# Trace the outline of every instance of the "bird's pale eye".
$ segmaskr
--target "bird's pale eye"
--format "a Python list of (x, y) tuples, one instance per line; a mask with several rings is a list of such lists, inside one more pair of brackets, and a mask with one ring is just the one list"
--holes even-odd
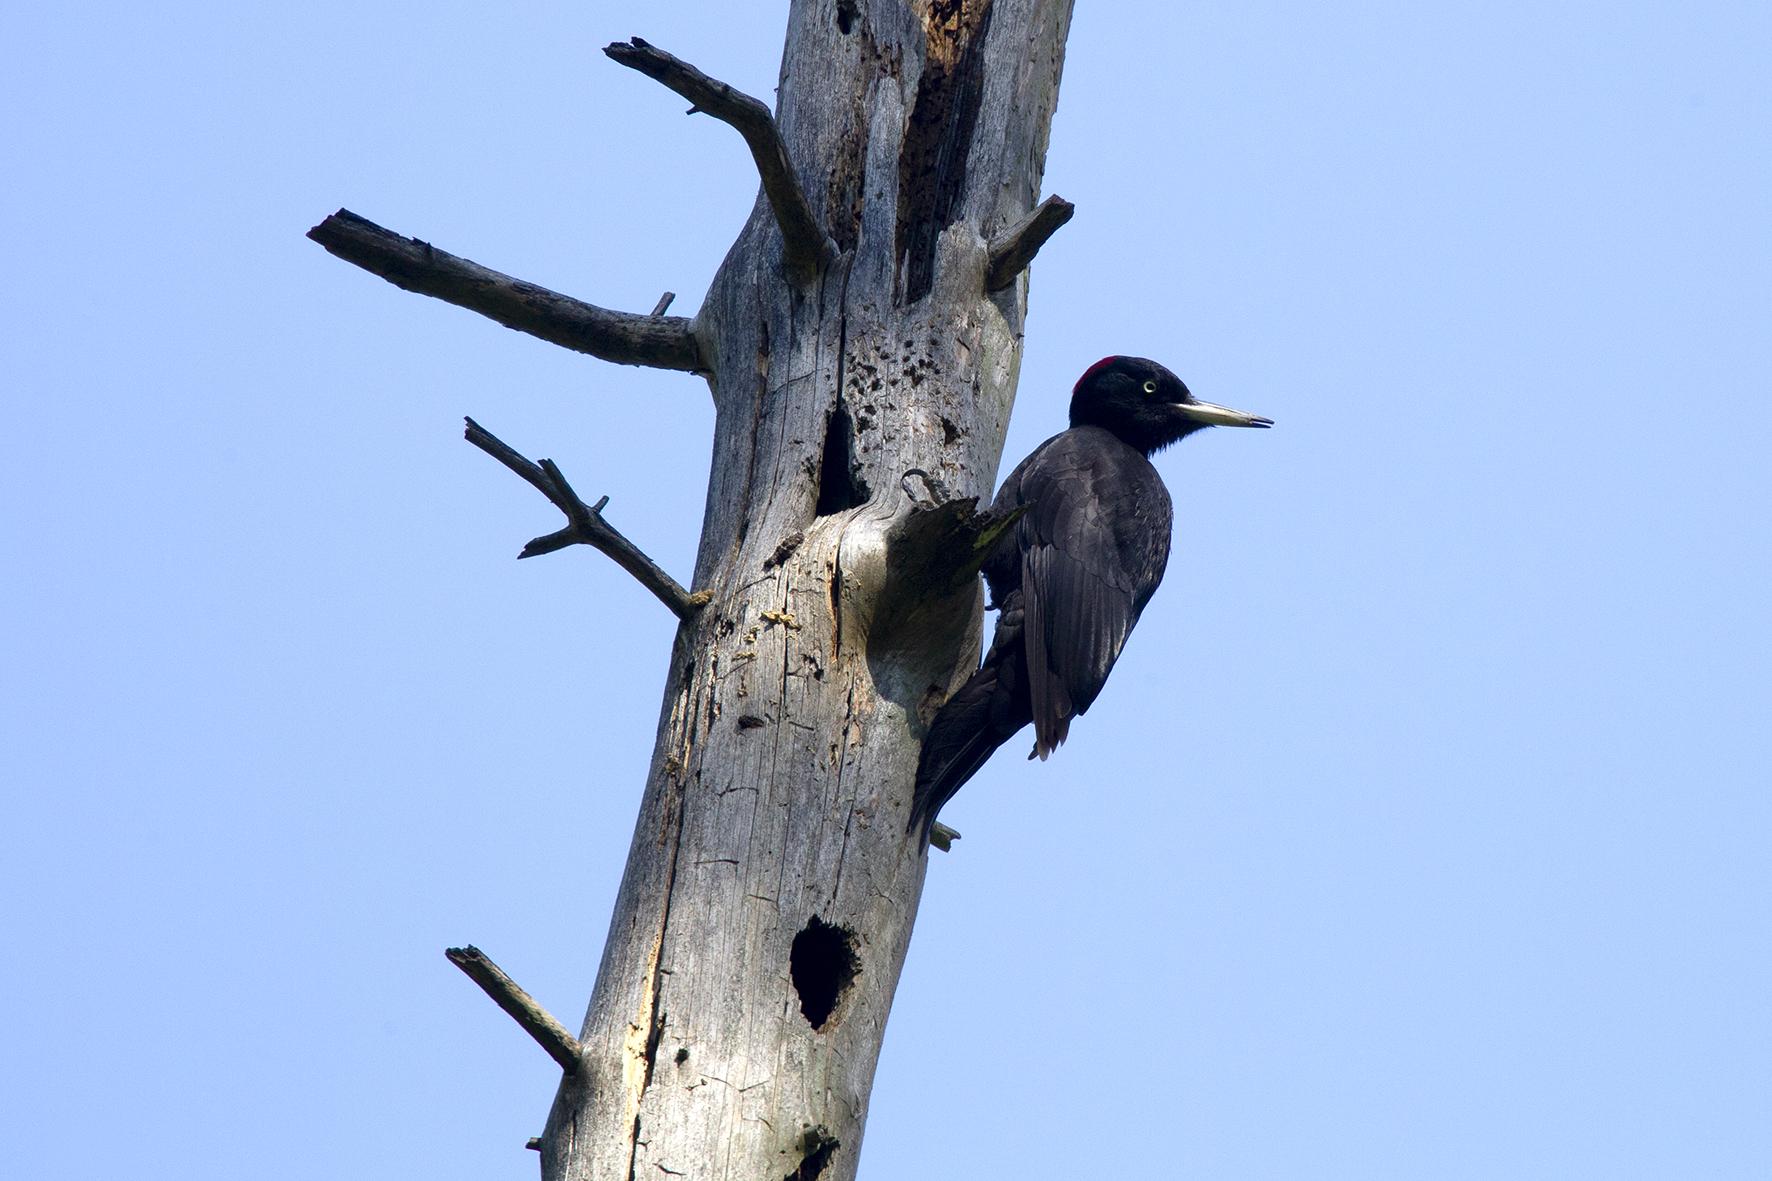
[(1148, 395), (1152, 395), (1156, 393), (1158, 389), (1158, 383), (1154, 380), (1146, 380), (1143, 384), (1143, 391)]

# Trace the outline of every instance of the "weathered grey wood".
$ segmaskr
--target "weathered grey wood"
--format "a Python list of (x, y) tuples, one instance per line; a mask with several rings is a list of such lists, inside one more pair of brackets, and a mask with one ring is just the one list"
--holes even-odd
[[(717, 408), (715, 450), (694, 586), (713, 598), (679, 633), (645, 799), (586, 1023), (584, 1069), (563, 1082), (542, 1141), (543, 1177), (585, 1181), (668, 1175), (753, 1181), (805, 1175), (840, 1181), (854, 1175), (878, 1052), (922, 888), (927, 853), (905, 836), (919, 740), (931, 711), (976, 661), (980, 606), (974, 579), (943, 595), (894, 583), (912, 555), (888, 553), (888, 537), (912, 509), (900, 477), (920, 467), (961, 498), (989, 495), (1018, 376), (1026, 284), (985, 292), (990, 239), (1028, 214), (1037, 198), (1070, 12), (1069, 0), (998, 0), (994, 3), (799, 2), (791, 13), (775, 120), (814, 214), (840, 252), (801, 296), (791, 293), (776, 218), (761, 198), (695, 317)], [(821, 1028), (805, 1017), (790, 969), (794, 942), (814, 921), (852, 934), (859, 974)]]
[(693, 109), (725, 122), (741, 133), (759, 171), (763, 193), (772, 208), (783, 237), (783, 257), (786, 268), (802, 280), (809, 279), (834, 256), (835, 248), (812, 212), (769, 108), (758, 100), (712, 78), (683, 61), (637, 37), (608, 45), (604, 51), (608, 57), (657, 81), (695, 104)]
[[(593, 310), (523, 284), (388, 234), (338, 253), (403, 285), (474, 308), (523, 329), (599, 356), (704, 372), (716, 402), (715, 443), (692, 589), (705, 606), (681, 616), (644, 797), (573, 1071), (565, 1076), (537, 1146), (547, 1181), (622, 1181), (678, 1174), (702, 1181), (849, 1180), (855, 1173), (876, 1062), (922, 889), (928, 850), (906, 832), (920, 738), (935, 708), (976, 665), (981, 613), (976, 551), (998, 522), (973, 511), (996, 472), (1018, 374), (1027, 288), (1024, 272), (1072, 0), (792, 0), (775, 114), (763, 128), (762, 192), (692, 322)], [(720, 83), (642, 43), (634, 60), (723, 96)], [(939, 503), (906, 490), (914, 468)]]
[(343, 208), (313, 227), (306, 235), (329, 252), (404, 289), (474, 310), (512, 329), (522, 331), (561, 346), (613, 362), (695, 372), (704, 367), (689, 320), (657, 314), (646, 316), (602, 308), (508, 276), (438, 249), (421, 240), (401, 236)]
[(459, 968), (510, 1016), (569, 1074), (578, 1070), (582, 1047), (560, 1023), (479, 949), (471, 946), (446, 949), (445, 956)]
[(569, 518), (566, 528), (530, 540), (517, 556), (521, 559), (544, 555), (575, 544), (587, 544), (611, 558), (658, 598), (678, 618), (683, 620), (709, 600), (706, 592), (693, 596), (633, 543), (601, 517), (609, 498), (605, 495), (594, 505), (584, 504), (552, 459), (532, 462), (468, 417), (464, 437), (538, 489)]
[(990, 244), (986, 278), (986, 289), (993, 292), (1009, 286), (1030, 263), (1047, 240), (1073, 216), (1075, 209), (1073, 204), (1055, 195), (1043, 201), (1025, 217), (998, 235)]

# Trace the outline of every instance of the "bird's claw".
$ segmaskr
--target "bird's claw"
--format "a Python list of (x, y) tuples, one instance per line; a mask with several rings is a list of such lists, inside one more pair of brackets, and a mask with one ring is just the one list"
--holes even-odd
[[(924, 499), (928, 502), (926, 507), (931, 508), (938, 507), (952, 498), (943, 481), (920, 468), (913, 468), (904, 472), (901, 478), (901, 488), (908, 497), (922, 508)], [(912, 486), (913, 477), (921, 480), (924, 486), (924, 494), (920, 495)]]

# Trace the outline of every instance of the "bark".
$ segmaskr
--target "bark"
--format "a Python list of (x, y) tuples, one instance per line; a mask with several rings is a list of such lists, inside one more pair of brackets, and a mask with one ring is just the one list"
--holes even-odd
[[(678, 1175), (701, 1179), (852, 1178), (856, 1167), (875, 1066), (922, 888), (928, 850), (906, 834), (920, 736), (938, 704), (976, 665), (982, 615), (975, 554), (996, 523), (968, 511), (968, 498), (988, 497), (1016, 387), (1027, 287), (1022, 268), (1069, 210), (1061, 201), (1034, 218), (1070, 14), (1067, 0), (795, 0), (790, 12), (776, 115), (642, 41), (610, 47), (610, 56), (676, 90), (745, 134), (765, 183), (694, 320), (569, 309), (598, 330), (592, 341), (530, 321), (514, 325), (610, 359), (702, 371), (716, 400), (714, 453), (698, 557), (673, 652), (651, 769), (590, 1008), (539, 1144), (544, 1178), (583, 1181)], [(559, 469), (487, 448), (567, 511), (571, 532), (589, 527)], [(350, 259), (397, 282), (513, 322), (509, 298), (490, 310), (440, 290), (405, 251), (391, 267)], [(490, 271), (451, 258), (485, 304)]]

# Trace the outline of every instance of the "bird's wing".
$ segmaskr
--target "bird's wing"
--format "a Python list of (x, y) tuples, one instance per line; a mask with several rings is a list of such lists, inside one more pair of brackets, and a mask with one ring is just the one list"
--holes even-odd
[(1024, 635), (1036, 738), (1035, 753), (1043, 758), (1066, 738), (1071, 717), (1085, 712), (1099, 694), (1136, 621), (1162, 577), (1168, 554), (1172, 515), (1166, 490), (1146, 458), (1103, 433), (1071, 431), (1052, 440), (1018, 470), (1017, 500), (1032, 506), (1017, 525), (1026, 616)]

